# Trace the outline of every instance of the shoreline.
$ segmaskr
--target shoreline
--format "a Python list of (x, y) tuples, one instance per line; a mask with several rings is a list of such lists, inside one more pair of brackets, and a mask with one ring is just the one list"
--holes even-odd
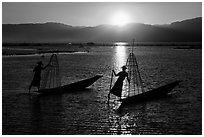
[(55, 54), (53, 53), (60, 54), (74, 54), (78, 53), (78, 54), (83, 53), (87, 53), (89, 52), (75, 51), (67, 52), (69, 51), (66, 51), (62, 52), (50, 52), (38, 53), (34, 53), (20, 54), (8, 54), (10, 55), (6, 54), (8, 55), (2, 54), (2, 57), (13, 57), (22, 56), (20, 57), (25, 56), (41, 56)]
[[(93, 47), (105, 47), (110, 46), (108, 47), (123, 46), (132, 46), (128, 44), (123, 45), (113, 44), (107, 44), (95, 43), (89, 44), (91, 43), (81, 44), (75, 44), (57, 43), (59, 44), (53, 43), (48, 44), (40, 43), (42, 44), (30, 43), (31, 44), (21, 43), (22, 44), (16, 43), (8, 44), (3, 43), (2, 50), (2, 56), (6, 56), (25, 55), (42, 55), (50, 53), (67, 53), (86, 52), (90, 52), (90, 49)], [(198, 42), (192, 43), (174, 43), (168, 42), (170, 43), (137, 43), (136, 42), (135, 47), (139, 46), (144, 47), (171, 47), (176, 50), (179, 49), (192, 50), (202, 49), (202, 43)]]

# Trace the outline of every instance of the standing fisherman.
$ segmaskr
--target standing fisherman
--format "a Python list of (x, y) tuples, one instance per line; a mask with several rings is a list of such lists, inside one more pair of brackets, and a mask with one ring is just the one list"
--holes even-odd
[(43, 64), (42, 61), (37, 62), (38, 65), (33, 69), (33, 72), (35, 72), (33, 79), (29, 87), (29, 92), (30, 94), (31, 87), (34, 86), (38, 87), (38, 91), (40, 87), (41, 75), (41, 71), (46, 68), (49, 64), (44, 67), (43, 68)]
[(113, 72), (115, 76), (119, 76), (113, 87), (110, 91), (110, 93), (111, 93), (119, 97), (121, 97), (123, 84), (124, 79), (127, 78), (127, 79), (130, 84), (130, 81), (128, 77), (128, 73), (126, 71), (127, 67), (125, 66), (123, 66), (122, 69), (122, 71), (117, 74), (116, 74), (114, 70), (113, 71)]

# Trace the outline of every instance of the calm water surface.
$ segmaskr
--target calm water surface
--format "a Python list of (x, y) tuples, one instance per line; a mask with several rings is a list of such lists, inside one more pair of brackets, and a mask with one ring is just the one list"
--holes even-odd
[(30, 96), (27, 94), (29, 85), (33, 76), (33, 68), (36, 62), (42, 59), (45, 65), (51, 56), (46, 54), (44, 58), (40, 56), (23, 56), (3, 57), (2, 62), (2, 73), (3, 77), (2, 86), (2, 134), (93, 134), (167, 134), (185, 134), (202, 134), (202, 58), (202, 50), (178, 50), (168, 47), (138, 47), (133, 50), (136, 55), (144, 85), (146, 90), (152, 89), (176, 80), (180, 80), (184, 81), (178, 87), (173, 90), (173, 97), (142, 103), (120, 108), (120, 103), (114, 100), (115, 96), (111, 96), (111, 102), (109, 107), (107, 104), (107, 96), (109, 91), (111, 71), (113, 68), (118, 72), (121, 66), (125, 65), (130, 49), (130, 47), (118, 46), (116, 47), (94, 47), (90, 48), (90, 52), (86, 53), (59, 54), (58, 57), (60, 64), (60, 72), (62, 80), (62, 85), (77, 81), (86, 78), (94, 76), (96, 74), (103, 74), (103, 77), (87, 89), (82, 92), (76, 92), (67, 94), (50, 96), (40, 96), (34, 93)]

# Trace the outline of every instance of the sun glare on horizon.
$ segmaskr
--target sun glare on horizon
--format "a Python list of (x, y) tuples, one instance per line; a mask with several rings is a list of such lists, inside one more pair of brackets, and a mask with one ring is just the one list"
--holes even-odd
[(121, 12), (123, 11), (115, 13), (112, 17), (112, 25), (120, 26), (124, 26), (128, 23), (130, 22), (130, 18), (129, 15), (125, 12)]

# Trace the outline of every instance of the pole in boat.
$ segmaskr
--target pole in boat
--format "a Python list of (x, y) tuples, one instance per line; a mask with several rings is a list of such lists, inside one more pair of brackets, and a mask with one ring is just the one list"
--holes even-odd
[(133, 38), (133, 42), (131, 52), (128, 57), (126, 64), (126, 65), (128, 68), (128, 74), (130, 81), (129, 89), (128, 93), (128, 97), (131, 96), (145, 92), (144, 91), (143, 84), (140, 74), (138, 65), (136, 57), (133, 52), (134, 40)]
[(134, 43), (135, 39), (133, 39), (132, 50), (132, 54), (133, 52)]
[(108, 98), (108, 102), (107, 103), (109, 104), (110, 97), (110, 93), (112, 85), (113, 75), (114, 66), (113, 65), (113, 70), (111, 72), (111, 80), (109, 90)]

